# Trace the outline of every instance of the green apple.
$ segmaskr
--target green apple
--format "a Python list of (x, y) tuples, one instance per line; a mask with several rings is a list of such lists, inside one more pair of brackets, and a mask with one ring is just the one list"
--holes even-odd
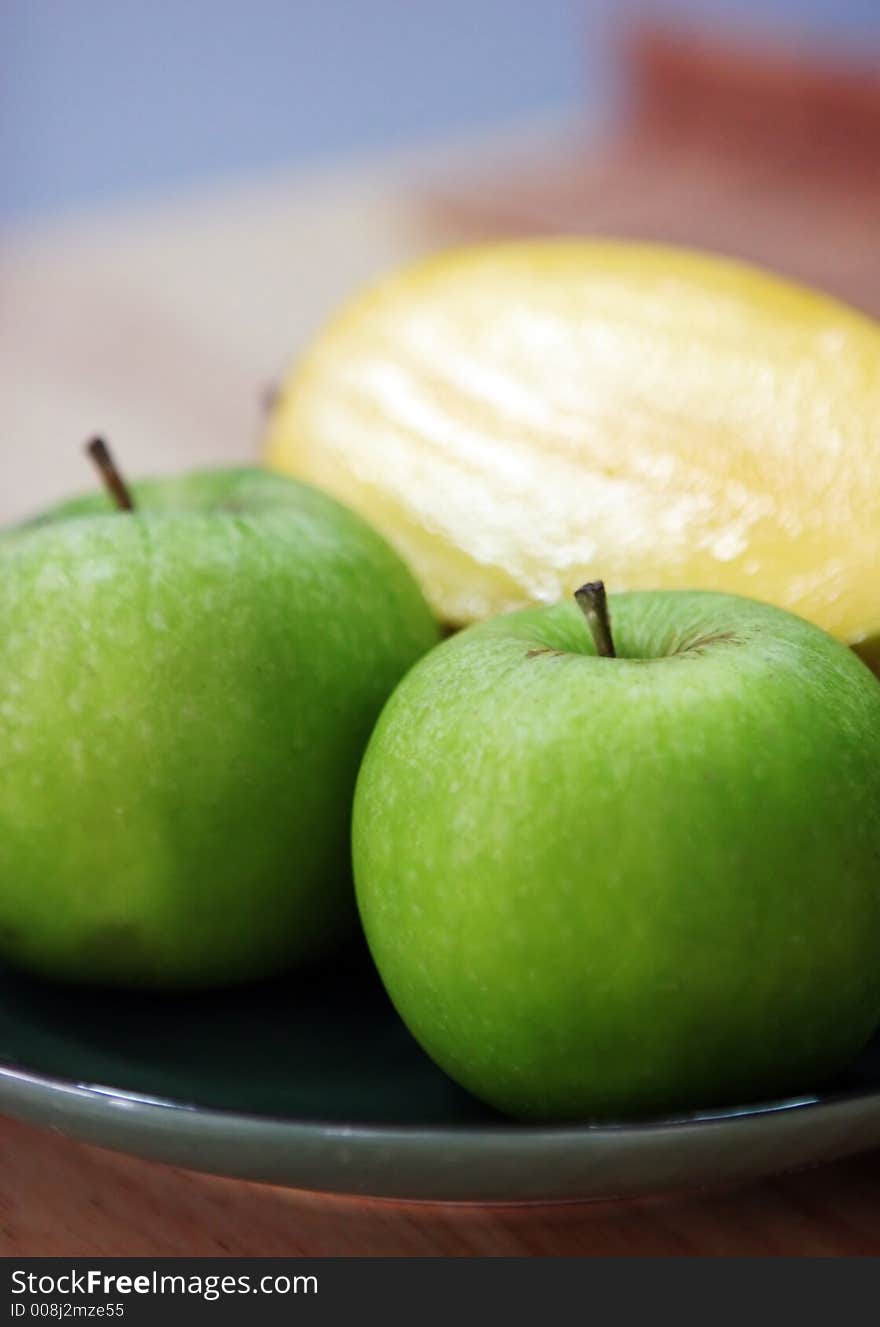
[[(856, 1056), (880, 1021), (880, 683), (854, 654), (812, 625), (771, 606), (713, 592), (641, 592), (612, 598), (613, 642), (596, 629), (601, 655), (575, 602), (518, 612), (473, 626), (435, 649), (411, 671), (388, 702), (371, 740), (358, 781), (353, 828), (355, 878), (361, 916), (376, 964), (397, 1009), (423, 1047), (453, 1078), (490, 1104), (517, 1117), (545, 1120), (623, 1117), (751, 1100), (815, 1085)], [(602, 619), (597, 587), (583, 587), (588, 617)]]
[(199, 986), (263, 977), (321, 952), (356, 925), (348, 843), (351, 804), (358, 765), (376, 716), (401, 675), (438, 637), (421, 592), (400, 559), (359, 517), (310, 487), (253, 469), (238, 468), (134, 486), (134, 511), (117, 511), (103, 495), (67, 504), (3, 542), (0, 572), (0, 957), (57, 978), (153, 987)]

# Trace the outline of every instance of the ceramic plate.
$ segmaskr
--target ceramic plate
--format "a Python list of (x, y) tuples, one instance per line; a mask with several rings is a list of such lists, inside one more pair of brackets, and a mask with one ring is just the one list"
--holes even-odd
[(330, 974), (221, 993), (161, 998), (59, 988), (0, 971), (0, 1112), (59, 1130), (81, 1140), (180, 1166), (300, 1188), (406, 1199), (509, 1202), (612, 1197), (747, 1179), (880, 1146), (880, 1039), (843, 1079), (790, 1099), (631, 1124), (539, 1128), (506, 1122), (459, 1089), (421, 1052), (394, 1013), (370, 967), (360, 958), (351, 958)]

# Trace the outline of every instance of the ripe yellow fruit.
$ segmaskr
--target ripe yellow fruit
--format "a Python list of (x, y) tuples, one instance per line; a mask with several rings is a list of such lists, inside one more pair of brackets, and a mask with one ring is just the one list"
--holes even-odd
[(357, 296), (326, 328), (293, 372), (271, 416), (268, 463), (324, 487), (368, 518), (405, 555), (441, 618), (456, 625), (535, 601), (554, 601), (585, 580), (601, 577), (611, 589), (704, 587), (750, 595), (792, 609), (869, 654), (880, 641), (880, 324), (829, 298), (732, 260), (670, 248), (585, 240), (531, 240), (452, 251), (394, 274)]

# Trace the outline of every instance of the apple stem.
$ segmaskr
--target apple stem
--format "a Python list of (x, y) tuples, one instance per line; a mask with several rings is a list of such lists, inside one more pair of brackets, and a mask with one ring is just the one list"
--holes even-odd
[(86, 444), (86, 451), (96, 466), (110, 494), (120, 511), (134, 511), (134, 504), (131, 494), (120, 473), (109, 449), (102, 438), (94, 437)]
[(280, 398), (281, 390), (277, 382), (274, 381), (267, 384), (262, 390), (260, 394), (260, 404), (261, 410), (264, 416), (269, 416), (273, 411)]
[(598, 580), (593, 582), (586, 583), (576, 590), (574, 596), (586, 619), (598, 657), (615, 658), (616, 654), (611, 628), (604, 581)]

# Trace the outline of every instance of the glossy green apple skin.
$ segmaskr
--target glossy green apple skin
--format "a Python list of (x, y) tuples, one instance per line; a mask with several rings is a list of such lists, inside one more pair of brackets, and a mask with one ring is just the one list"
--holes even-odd
[(359, 777), (353, 827), (355, 876), (361, 916), (375, 961), (397, 1009), (425, 1049), (450, 1075), (486, 1102), (517, 1117), (546, 1120), (628, 1117), (753, 1100), (813, 1086), (855, 1056), (880, 1021), (880, 684), (854, 654), (811, 625), (772, 607), (715, 593), (624, 594), (609, 599), (620, 659), (595, 658), (583, 618), (574, 603), (516, 613), (472, 627), (431, 652), (397, 688), (376, 727)]
[(330, 498), (292, 481), (245, 469), (135, 486), (136, 514), (116, 513), (102, 497), (68, 504), (7, 540), (0, 563), (0, 957), (51, 977), (149, 987), (203, 986), (264, 976), (321, 952), (356, 925), (348, 846), (349, 818), (357, 768), (376, 716), (400, 676), (438, 637), (424, 599), (403, 563), (367, 525)]

